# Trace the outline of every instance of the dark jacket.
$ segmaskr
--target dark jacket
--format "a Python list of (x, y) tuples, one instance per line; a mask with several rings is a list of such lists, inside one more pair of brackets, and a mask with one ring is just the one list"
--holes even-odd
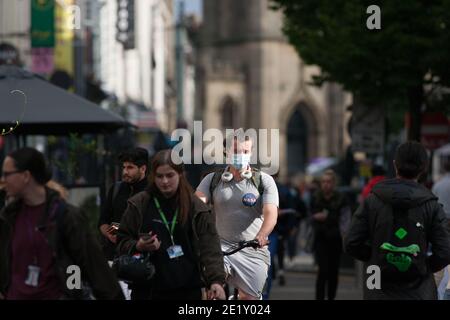
[(313, 224), (315, 232), (315, 242), (322, 241), (340, 241), (341, 237), (341, 219), (343, 219), (344, 209), (348, 208), (348, 203), (344, 195), (340, 192), (334, 191), (330, 199), (325, 199), (323, 192), (320, 190), (314, 194), (311, 204), (311, 213), (314, 214), (326, 210), (328, 211), (328, 215), (325, 221), (313, 221)]
[[(96, 299), (123, 299), (123, 295), (117, 280), (102, 253), (100, 247), (88, 229), (88, 225), (79, 209), (64, 202), (55, 191), (46, 188), (46, 210), (41, 220), (39, 229), (44, 232), (47, 240), (54, 253), (56, 260), (55, 267), (67, 299), (81, 299), (84, 291), (75, 289), (69, 290), (66, 284), (71, 274), (66, 272), (69, 265), (78, 265), (81, 270), (82, 281), (88, 283)], [(11, 240), (16, 216), (22, 205), (22, 200), (17, 200), (0, 210), (0, 291), (4, 296), (10, 282), (10, 256)]]
[[(99, 221), (99, 227), (104, 224), (110, 225), (113, 222), (120, 222), (123, 215), (127, 207), (128, 199), (146, 189), (148, 183), (147, 176), (145, 178), (133, 184), (129, 184), (124, 182), (117, 182), (110, 187)], [(108, 260), (113, 260), (116, 252), (116, 245), (102, 235), (101, 240), (102, 248), (105, 255)], [(117, 194), (114, 197), (114, 190), (118, 184)]]
[(423, 215), (424, 227), (428, 241), (431, 245), (431, 254), (427, 259), (428, 275), (411, 283), (407, 288), (403, 283), (402, 287), (391, 284), (386, 288), (379, 290), (367, 290), (366, 299), (436, 299), (436, 287), (432, 273), (440, 270), (450, 263), (450, 239), (446, 227), (445, 215), (435, 196), (427, 189), (416, 182), (400, 179), (392, 179), (380, 182), (373, 188), (372, 192), (360, 206), (354, 214), (350, 228), (344, 240), (345, 251), (352, 256), (369, 264), (376, 264), (371, 242), (374, 237), (376, 220), (378, 215), (386, 214), (385, 203), (390, 204), (392, 208), (406, 210), (418, 207)]
[[(189, 227), (192, 228), (192, 246), (197, 258), (197, 262), (204, 284), (209, 287), (213, 283), (218, 283), (223, 284), (225, 280), (224, 262), (219, 239), (215, 225), (215, 216), (207, 206), (197, 197), (193, 194), (192, 201), (191, 214), (189, 220)], [(143, 213), (148, 207), (151, 198), (149, 192), (144, 191), (129, 199), (129, 205), (122, 219), (118, 235), (118, 251), (122, 254), (127, 254), (131, 251), (136, 251), (135, 247), (137, 242), (143, 221)]]

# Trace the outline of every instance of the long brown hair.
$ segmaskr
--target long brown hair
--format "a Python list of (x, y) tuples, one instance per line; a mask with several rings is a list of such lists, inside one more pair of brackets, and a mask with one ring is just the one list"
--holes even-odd
[(168, 165), (180, 175), (179, 183), (176, 195), (176, 200), (178, 204), (180, 214), (179, 218), (182, 224), (185, 224), (188, 219), (189, 214), (192, 202), (193, 189), (187, 180), (184, 171), (184, 167), (182, 163), (178, 165), (173, 163), (171, 156), (171, 150), (162, 150), (157, 153), (154, 156), (151, 163), (151, 168), (149, 176), (149, 191), (153, 194), (159, 190), (155, 183), (155, 179), (157, 168), (164, 165)]

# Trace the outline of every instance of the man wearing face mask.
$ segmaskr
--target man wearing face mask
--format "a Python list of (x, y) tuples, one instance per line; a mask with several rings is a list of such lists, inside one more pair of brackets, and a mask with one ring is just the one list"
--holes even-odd
[(257, 239), (260, 246), (257, 250), (250, 248), (245, 249), (233, 255), (224, 257), (225, 268), (227, 273), (227, 282), (239, 290), (239, 299), (246, 300), (261, 299), (270, 264), (270, 254), (266, 245), (268, 237), (276, 224), (278, 212), (278, 192), (275, 182), (271, 176), (250, 166), (251, 153), (253, 144), (252, 140), (249, 136), (244, 137), (243, 130), (239, 129), (224, 141), (226, 161), (228, 165), (224, 170), (209, 174), (201, 182), (195, 194), (206, 203), (210, 203), (213, 207), (216, 217), (216, 225), (223, 251), (241, 241)]

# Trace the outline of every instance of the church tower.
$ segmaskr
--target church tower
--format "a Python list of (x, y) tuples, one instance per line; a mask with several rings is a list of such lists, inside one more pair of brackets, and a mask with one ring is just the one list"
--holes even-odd
[(342, 91), (338, 86), (330, 84), (320, 88), (312, 87), (308, 83), (313, 75), (319, 72), (318, 68), (305, 66), (294, 49), (287, 41), (282, 33), (282, 14), (269, 8), (269, 0), (205, 0), (203, 4), (203, 22), (197, 66), (198, 87), (197, 92), (197, 113), (204, 122), (204, 127), (222, 129), (229, 128), (280, 129), (280, 166), (282, 175), (293, 174), (303, 170), (311, 159), (320, 156), (341, 155), (348, 140), (345, 133), (347, 117), (344, 110), (351, 102), (350, 96)]

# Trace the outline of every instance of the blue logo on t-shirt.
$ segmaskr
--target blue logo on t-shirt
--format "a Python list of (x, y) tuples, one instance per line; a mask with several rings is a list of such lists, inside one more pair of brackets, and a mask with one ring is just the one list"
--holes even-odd
[(257, 199), (255, 195), (251, 193), (247, 193), (242, 197), (242, 201), (245, 206), (249, 207), (253, 207), (256, 203)]

